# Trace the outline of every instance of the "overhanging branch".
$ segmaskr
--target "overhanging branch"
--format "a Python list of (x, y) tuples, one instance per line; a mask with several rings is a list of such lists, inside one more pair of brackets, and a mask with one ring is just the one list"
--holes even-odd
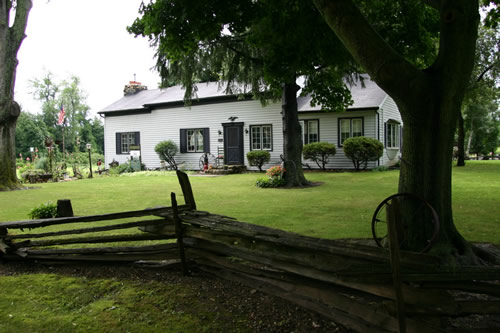
[(392, 96), (396, 95), (401, 91), (401, 86), (408, 86), (408, 79), (422, 75), (420, 71), (394, 50), (372, 27), (361, 12), (351, 0), (338, 0), (334, 1), (322, 0), (312, 0), (328, 24), (356, 60), (380, 86)]
[(14, 24), (10, 29), (10, 33), (13, 39), (12, 38), (13, 45), (13, 49), (17, 52), (22, 42), (25, 37), (25, 30), (27, 25), (28, 19), (28, 15), (32, 7), (32, 0), (17, 0), (16, 12)]

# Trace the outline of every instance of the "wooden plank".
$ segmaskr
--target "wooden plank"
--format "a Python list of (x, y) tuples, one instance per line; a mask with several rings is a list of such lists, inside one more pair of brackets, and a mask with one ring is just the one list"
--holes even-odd
[(389, 242), (389, 247), (392, 271), (392, 275), (396, 304), (396, 311), (398, 322), (399, 333), (406, 333), (406, 324), (404, 298), (402, 290), (402, 285), (400, 263), (399, 236), (398, 238), (398, 227), (401, 228), (402, 224), (401, 217), (399, 213), (399, 205), (397, 199), (394, 199), (386, 208), (387, 223)]
[[(199, 239), (185, 238), (184, 241), (187, 246), (202, 250), (206, 252), (212, 252), (240, 258), (253, 262), (263, 264), (290, 273), (320, 281), (328, 282), (390, 299), (394, 299), (394, 292), (390, 284), (382, 284), (369, 281), (351, 281), (342, 277), (337, 274), (316, 269), (306, 265), (274, 258), (270, 253), (259, 253), (255, 250), (238, 247), (238, 245), (225, 245)], [(433, 304), (444, 304), (450, 312), (454, 311), (451, 297), (443, 291), (438, 292), (434, 290), (430, 291), (424, 291), (411, 287), (407, 285), (403, 285), (403, 290), (407, 299), (406, 301), (413, 304), (426, 304), (430, 306)]]
[[(160, 207), (158, 208), (149, 208), (142, 210), (124, 212), (95, 215), (74, 217), (58, 218), (53, 218), (34, 220), (12, 221), (0, 223), (1, 228), (13, 229), (36, 228), (54, 225), (69, 223), (91, 222), (111, 220), (144, 216), (164, 214), (172, 214), (172, 207)], [(180, 212), (191, 208), (185, 205), (181, 205), (177, 207)]]
[(177, 245), (174, 243), (167, 244), (151, 245), (144, 246), (114, 247), (87, 248), (61, 249), (32, 250), (30, 249), (25, 251), (27, 255), (36, 255), (59, 254), (86, 254), (91, 253), (96, 254), (103, 253), (134, 252), (162, 251), (172, 251), (177, 249)]
[[(343, 324), (351, 328), (363, 331), (397, 332), (397, 320), (393, 317), (383, 312), (381, 308), (364, 299), (349, 297), (336, 292), (331, 292), (327, 285), (320, 287), (308, 285), (297, 281), (293, 281), (287, 282), (280, 278), (261, 277), (254, 274), (249, 274), (239, 269), (237, 264), (231, 263), (227, 266), (222, 262), (215, 264), (209, 260), (200, 262), (200, 268), (206, 270), (207, 265), (214, 268), (218, 267), (220, 270), (208, 270), (215, 274), (225, 278), (238, 276), (240, 282), (286, 299), (326, 316)], [(440, 330), (425, 325), (421, 323), (409, 320), (410, 325), (409, 332), (415, 333), (420, 332), (440, 332)], [(344, 322), (338, 320), (339, 311), (355, 320)]]
[(175, 235), (163, 235), (141, 234), (130, 234), (126, 235), (97, 236), (93, 237), (83, 237), (63, 239), (40, 240), (36, 241), (24, 241), (12, 244), (12, 247), (17, 248), (39, 247), (48, 246), (70, 244), (93, 243), (123, 242), (130, 241), (158, 240), (165, 239), (171, 239), (175, 237)]
[(124, 223), (111, 225), (98, 227), (86, 228), (68, 230), (53, 232), (30, 234), (18, 234), (8, 235), (3, 239), (12, 240), (17, 239), (40, 238), (73, 234), (78, 234), (91, 233), (105, 231), (123, 229), (132, 228), (141, 226), (156, 225), (162, 225), (166, 223), (164, 219), (156, 219), (150, 220)]
[(460, 315), (464, 315), (479, 314), (483, 315), (490, 314), (500, 314), (500, 300), (463, 300), (461, 301), (457, 301), (458, 306)]
[(460, 281), (458, 282), (428, 282), (421, 284), (421, 287), (427, 289), (448, 289), (465, 291), (467, 292), (481, 294), (486, 294), (491, 296), (500, 297), (500, 283), (493, 283), (478, 281), (466, 281), (464, 282)]
[[(369, 246), (357, 244), (350, 244), (333, 240), (313, 238), (279, 230), (251, 224), (236, 221), (222, 217), (208, 214), (203, 215), (198, 211), (186, 211), (181, 216), (183, 223), (187, 223), (195, 226), (205, 227), (215, 231), (225, 231), (237, 235), (254, 239), (267, 240), (277, 244), (282, 244), (300, 249), (313, 250), (319, 252), (324, 252), (338, 254), (360, 259), (385, 263), (389, 263), (389, 254), (387, 250), (373, 246)], [(401, 262), (404, 266), (422, 269), (437, 269), (439, 266), (439, 258), (428, 254), (418, 254), (404, 251), (401, 255)]]
[(24, 258), (13, 254), (5, 255), (5, 259), (14, 261), (17, 260), (34, 260), (57, 261), (84, 261), (115, 262), (128, 262), (142, 260), (161, 260), (178, 259), (178, 254), (169, 252), (153, 253), (142, 252), (140, 253), (115, 254), (103, 255), (104, 254), (92, 255), (73, 255), (69, 254), (63, 255), (35, 255)]
[(176, 170), (177, 177), (182, 190), (186, 206), (187, 206), (192, 210), (196, 210), (196, 203), (194, 197), (194, 196), (190, 182), (188, 177), (187, 174), (179, 170)]
[(179, 250), (179, 255), (182, 263), (183, 275), (186, 276), (188, 275), (188, 269), (185, 254), (183, 240), (183, 231), (179, 217), (177, 207), (177, 202), (176, 197), (174, 191), (171, 194), (171, 202), (173, 210), (173, 217), (175, 225), (175, 234), (177, 238), (177, 242)]

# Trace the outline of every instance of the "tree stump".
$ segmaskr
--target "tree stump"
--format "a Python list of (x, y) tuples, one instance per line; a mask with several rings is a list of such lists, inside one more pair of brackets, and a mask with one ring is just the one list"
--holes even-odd
[(61, 199), (57, 201), (57, 213), (58, 217), (72, 217), (74, 216), (72, 207), (71, 202), (69, 199)]

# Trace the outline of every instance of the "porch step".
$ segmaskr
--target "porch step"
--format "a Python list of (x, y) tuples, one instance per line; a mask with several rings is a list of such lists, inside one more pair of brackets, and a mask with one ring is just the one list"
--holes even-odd
[(205, 171), (206, 174), (238, 174), (243, 173), (247, 171), (247, 169), (245, 165), (223, 165), (225, 166), (221, 166), (209, 169), (210, 170)]

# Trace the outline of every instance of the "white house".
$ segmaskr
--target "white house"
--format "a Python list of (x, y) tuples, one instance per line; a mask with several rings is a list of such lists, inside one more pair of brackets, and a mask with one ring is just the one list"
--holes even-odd
[[(184, 106), (184, 90), (179, 86), (162, 89), (148, 90), (135, 81), (126, 87), (124, 97), (99, 112), (105, 119), (105, 153), (106, 165), (115, 160), (123, 164), (129, 158), (130, 146), (140, 146), (142, 162), (150, 169), (161, 167), (160, 160), (154, 149), (155, 145), (161, 141), (172, 140), (180, 146), (180, 152), (176, 157), (177, 162), (182, 162), (185, 169), (199, 169), (199, 159), (205, 151), (215, 155), (224, 155), (224, 163), (228, 165), (245, 165), (251, 169), (245, 156), (250, 150), (266, 150), (270, 152), (272, 162), (276, 163), (283, 151), (283, 141), (281, 107), (281, 103), (271, 103), (265, 106), (247, 95), (226, 95), (217, 83), (202, 83), (197, 85), (197, 97), (189, 107)], [(333, 169), (346, 169), (353, 168), (352, 162), (343, 155), (342, 142), (347, 138), (361, 135), (377, 139), (383, 143), (385, 147), (383, 156), (378, 160), (369, 164), (369, 169), (381, 165), (389, 166), (398, 162), (401, 142), (402, 121), (395, 102), (371, 80), (365, 78), (363, 87), (359, 84), (351, 87), (351, 92), (354, 103), (344, 112), (324, 112), (320, 106), (312, 107), (309, 97), (298, 97), (299, 117), (303, 131), (302, 137), (304, 143), (321, 142), (335, 143), (338, 153), (331, 158), (327, 167)], [(316, 168), (316, 163), (304, 160), (311, 167)]]

